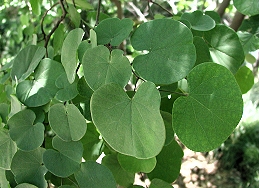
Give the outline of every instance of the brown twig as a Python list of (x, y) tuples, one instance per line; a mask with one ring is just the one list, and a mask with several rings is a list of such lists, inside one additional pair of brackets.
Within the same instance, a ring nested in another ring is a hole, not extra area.
[(168, 10), (159, 4), (155, 2), (152, 0), (147, 0), (150, 2), (156, 5), (168, 13), (172, 16), (173, 16), (175, 15)]
[[(64, 6), (63, 1), (64, 0), (59, 0), (59, 2), (55, 3), (50, 9), (45, 12), (42, 18), (41, 24), (41, 28), (44, 38), (45, 42), (44, 46), (46, 49), (46, 57), (48, 57), (47, 47), (50, 39), (52, 35), (58, 27), (61, 22), (63, 21), (66, 16), (67, 12)], [(43, 23), (44, 19), (46, 16), (49, 10), (50, 10), (55, 6), (59, 4), (60, 5), (62, 10), (62, 14), (58, 21), (57, 22), (47, 36), (45, 33), (43, 27)]]
[(101, 0), (99, 0), (98, 3), (97, 12), (96, 17), (96, 21), (95, 26), (97, 26), (99, 22), (100, 12), (101, 4)]

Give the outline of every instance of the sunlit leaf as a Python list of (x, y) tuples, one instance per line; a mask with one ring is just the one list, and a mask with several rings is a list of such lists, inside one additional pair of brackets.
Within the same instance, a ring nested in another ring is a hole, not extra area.
[(244, 66), (240, 68), (235, 75), (235, 77), (239, 86), (241, 90), (242, 94), (246, 93), (251, 89), (254, 84), (254, 75), (252, 71), (248, 68), (248, 67)]

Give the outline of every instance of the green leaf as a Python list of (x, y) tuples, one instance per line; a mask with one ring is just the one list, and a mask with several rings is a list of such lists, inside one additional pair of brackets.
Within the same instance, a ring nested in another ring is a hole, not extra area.
[(84, 68), (84, 72), (85, 78), (89, 86), (94, 90), (98, 89), (101, 86), (105, 84), (112, 83), (116, 83), (123, 87), (127, 84), (132, 74), (129, 59), (128, 61), (127, 57), (123, 56), (123, 51), (121, 50), (114, 50), (110, 53), (109, 49), (104, 46), (97, 46), (97, 47), (90, 49), (87, 50), (84, 55), (82, 62)]
[(41, 5), (42, 1), (40, 0), (30, 0), (31, 8), (32, 8), (32, 12), (37, 16), (39, 16), (41, 13)]
[(81, 77), (79, 80), (77, 85), (77, 89), (79, 93), (79, 95), (85, 98), (90, 99), (93, 93), (93, 91), (86, 82), (84, 77)]
[(244, 19), (241, 25), (238, 30), (241, 31), (246, 31), (250, 33), (254, 34), (258, 33), (259, 29), (259, 14), (257, 15), (248, 17), (247, 19)]
[(47, 183), (44, 177), (45, 173), (46, 174), (47, 170), (43, 164), (42, 157), (45, 150), (44, 148), (38, 148), (35, 150), (27, 152), (19, 150), (16, 152), (14, 156), (12, 161), (11, 168), (12, 172), (14, 173), (15, 179), (18, 184), (23, 183), (29, 183), (34, 185), (38, 187), (39, 188), (43, 188), (47, 187)]
[(18, 148), (22, 150), (29, 151), (34, 150), (39, 147), (43, 143), (44, 139), (44, 132), (45, 128), (43, 124), (38, 122), (39, 123), (34, 124), (36, 117), (35, 113), (31, 110), (27, 109), (24, 110), (19, 112), (15, 114), (9, 119), (8, 123), (10, 130), (10, 136), (16, 143)]
[(23, 183), (18, 185), (14, 188), (38, 188), (36, 186), (28, 183)]
[(21, 50), (17, 55), (14, 60), (13, 65), (11, 72), (11, 77), (15, 82), (16, 78), (18, 81), (22, 81), (26, 79), (35, 69), (38, 65), (40, 61), (43, 57), (45, 54), (45, 48), (40, 46), (30, 45)]
[(3, 123), (7, 123), (7, 119), (9, 112), (9, 105), (5, 103), (0, 103), (0, 118), (2, 119)]
[(118, 152), (117, 159), (118, 157), (118, 161), (122, 168), (126, 170), (128, 172), (134, 173), (141, 172), (148, 173), (152, 171), (155, 168), (156, 164), (156, 159), (155, 157), (147, 159), (138, 159), (134, 157), (130, 156), (123, 155), (119, 153)]
[(75, 80), (71, 85), (69, 82), (67, 78), (66, 73), (63, 73), (58, 77), (56, 81), (56, 85), (60, 90), (56, 93), (55, 98), (60, 101), (62, 101), (62, 102), (71, 100), (77, 96), (78, 95), (77, 86), (78, 79), (77, 75)]
[(162, 111), (160, 111), (163, 119), (164, 121), (166, 133), (166, 137), (165, 144), (163, 145), (167, 145), (171, 143), (172, 141), (173, 139), (174, 141), (174, 131), (172, 127), (172, 115), (170, 113)]
[(133, 60), (133, 66), (138, 75), (149, 81), (151, 81), (157, 84), (170, 84), (178, 81), (183, 78), (187, 75), (194, 65), (196, 57), (195, 52), (195, 48), (193, 44), (193, 39), (191, 31), (184, 25), (180, 22), (169, 19), (158, 19), (141, 24), (135, 31), (132, 36), (131, 41), (133, 48), (140, 51), (147, 50), (148, 52), (147, 54), (138, 56)]
[(49, 111), (48, 117), (50, 125), (52, 129), (62, 140), (67, 141), (72, 141), (70, 140), (76, 141), (80, 140), (84, 135), (86, 131), (87, 127), (86, 121), (85, 119), (76, 106), (72, 104), (70, 104), (64, 105), (59, 103), (52, 106), (51, 107)]
[(81, 21), (81, 16), (77, 11), (77, 10), (73, 5), (69, 5), (68, 11), (69, 17), (70, 15), (71, 20), (74, 24), (77, 29), (80, 25)]
[(181, 148), (174, 139), (169, 145), (163, 147), (162, 151), (158, 154), (156, 158), (157, 160), (157, 164), (154, 170), (151, 172), (147, 174), (150, 180), (151, 179), (158, 178), (165, 181), (169, 183), (171, 183), (179, 176), (181, 165), (181, 161), (183, 156), (183, 152)]
[(53, 42), (54, 54), (58, 54), (56, 53), (59, 52), (62, 46), (64, 39), (64, 24), (59, 24), (58, 28), (55, 31), (53, 37)]
[(240, 88), (242, 93), (243, 94), (247, 93), (252, 87), (254, 84), (254, 75), (253, 73), (248, 67), (244, 66), (240, 68), (235, 75), (235, 77)]
[(181, 17), (181, 19), (189, 21), (191, 25), (191, 28), (195, 30), (202, 31), (208, 31), (214, 28), (216, 24), (215, 23), (215, 22), (210, 16), (206, 15), (204, 15), (202, 11), (197, 10), (191, 13), (184, 13)]
[(195, 44), (196, 52), (196, 57), (197, 55), (195, 65), (202, 64), (200, 63), (207, 62), (211, 62), (211, 58), (209, 48), (208, 46), (202, 38), (200, 37), (195, 36), (193, 40), (194, 46)]
[(78, 58), (80, 62), (82, 62), (83, 56), (86, 51), (91, 48), (92, 48), (92, 44), (90, 43), (88, 42), (90, 41), (85, 40), (83, 41), (82, 41), (78, 47)]
[(58, 90), (58, 89), (55, 84), (56, 79), (64, 72), (64, 70), (61, 64), (53, 60), (49, 59), (43, 59), (35, 71), (35, 78), (32, 82), (31, 80), (26, 80), (18, 84), (16, 90), (16, 94), (18, 99), (27, 106), (31, 107), (35, 107), (44, 105), (48, 103), (55, 95)]
[(128, 37), (133, 28), (133, 22), (131, 19), (127, 18), (121, 19), (121, 20), (117, 18), (107, 18), (99, 23), (98, 25), (95, 29), (95, 31), (97, 35), (98, 44), (109, 44), (113, 46), (118, 46), (122, 41)]
[(155, 178), (155, 179), (152, 180), (149, 188), (172, 188), (171, 184), (164, 181), (160, 179)]
[(43, 155), (43, 161), (47, 169), (52, 173), (57, 176), (62, 177), (67, 177), (71, 175), (78, 170), (79, 170), (83, 152), (83, 146), (81, 142), (79, 141), (73, 142), (75, 141), (66, 142), (60, 139), (59, 137), (55, 136), (52, 141), (52, 145), (57, 150), (50, 149), (46, 150)]
[(65, 69), (69, 83), (73, 83), (75, 79), (76, 75), (77, 63), (78, 63), (77, 52), (78, 47), (81, 42), (84, 33), (83, 29), (79, 28), (77, 28), (69, 32), (63, 43), (61, 54), (61, 62)]
[(237, 125), (242, 115), (243, 107), (242, 95), (238, 85), (233, 75), (223, 66), (213, 63), (204, 63), (195, 67), (190, 73), (187, 78), (189, 86), (189, 95), (186, 97), (180, 97), (174, 102), (173, 111), (173, 127), (175, 132), (181, 141), (190, 149), (196, 151), (209, 151), (218, 147), (221, 143), (225, 141)]
[(131, 100), (120, 86), (116, 84), (108, 84), (101, 87), (95, 91), (91, 99), (91, 103), (90, 104), (93, 121), (103, 137), (113, 149), (123, 154), (133, 156), (133, 157), (145, 159), (154, 157), (160, 152), (164, 144), (165, 138), (165, 129), (162, 117), (161, 117), (159, 109), (160, 103), (160, 95), (154, 84), (150, 82), (146, 82), (141, 84), (133, 98)]
[(175, 90), (176, 92), (177, 86), (178, 88), (178, 84), (177, 82), (172, 84), (166, 85), (164, 85), (160, 86), (159, 90), (160, 92), (161, 98), (168, 97), (168, 95), (171, 95)]
[(259, 5), (258, 0), (233, 0), (233, 3), (237, 10), (243, 14), (252, 16), (255, 15), (259, 14)]
[[(220, 64), (228, 68), (232, 73), (236, 73), (236, 72), (244, 61), (244, 54), (242, 46), (237, 35), (233, 30), (228, 27), (224, 25), (217, 25), (215, 28), (207, 32), (204, 32), (204, 40), (208, 43), (210, 50), (211, 57), (213, 62)], [(235, 48), (232, 47), (234, 46)]]
[(11, 166), (12, 159), (14, 155), (17, 150), (16, 144), (11, 140), (9, 133), (9, 131), (1, 127), (0, 130), (0, 154), (1, 152), (0, 159), (0, 168), (7, 170), (10, 169), (10, 164)]
[(205, 11), (205, 15), (208, 15), (209, 16), (214, 20), (216, 24), (220, 24), (221, 23), (221, 19), (218, 13), (214, 11)]
[(106, 155), (102, 160), (102, 164), (107, 167), (109, 168), (109, 169), (112, 173), (117, 183), (118, 184), (122, 186), (127, 187), (130, 185), (132, 185), (134, 181), (135, 175), (134, 173), (130, 173), (124, 170), (120, 165), (117, 159), (117, 155), (115, 154), (109, 154), (111, 155)]
[(10, 187), (10, 184), (6, 177), (5, 173), (6, 171), (4, 169), (0, 168), (0, 186), (4, 188), (6, 187)]
[(259, 37), (248, 32), (237, 32), (237, 33), (239, 37), (244, 50), (245, 55), (246, 54), (250, 52), (255, 51), (258, 49), (259, 49)]
[[(77, 6), (83, 9), (87, 10), (94, 9), (94, 7), (89, 3), (84, 0), (74, 0), (76, 6)], [(72, 4), (73, 4), (73, 0), (66, 0), (67, 3)]]
[(103, 187), (108, 188), (116, 188), (116, 182), (110, 170), (106, 167), (93, 161), (88, 161), (81, 164), (81, 169), (75, 173), (75, 177), (80, 187), (81, 188), (99, 188)]

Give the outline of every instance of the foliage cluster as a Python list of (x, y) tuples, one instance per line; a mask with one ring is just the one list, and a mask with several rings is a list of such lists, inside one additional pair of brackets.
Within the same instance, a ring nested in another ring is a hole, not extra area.
[[(259, 48), (258, 31), (259, 26), (257, 18), (259, 10), (254, 0), (250, 1), (256, 5), (249, 8), (240, 5), (241, 0), (235, 0), (234, 4), (239, 11), (250, 16), (243, 23), (238, 33), (222, 23), (219, 15), (213, 11), (202, 11), (180, 12), (176, 15), (152, 1), (147, 1), (151, 12), (156, 5), (166, 12), (167, 16), (153, 15), (154, 19), (139, 23), (127, 18), (117, 18), (101, 13), (101, 0), (97, 4), (79, 0), (68, 0), (50, 1), (49, 8), (44, 7), (41, 0), (32, 0), (20, 5), (24, 9), (15, 11), (15, 15), (19, 14), (20, 22), (16, 24), (20, 39), (14, 39), (9, 49), (19, 45), (21, 49), (11, 61), (7, 58), (1, 63), (0, 84), (0, 124), (0, 187), (47, 187), (50, 183), (58, 187), (115, 187), (119, 185), (125, 187), (139, 187), (133, 184), (135, 173), (141, 172), (146, 173), (151, 182), (150, 187), (169, 187), (179, 174), (183, 152), (175, 139), (175, 134), (184, 145), (195, 151), (209, 151), (221, 145), (233, 131), (241, 119), (243, 108), (242, 93), (246, 93), (254, 83), (253, 73), (244, 62), (245, 57), (253, 62), (249, 53)], [(13, 34), (3, 36), (5, 44)], [(100, 164), (95, 162), (101, 155), (105, 154)], [(125, 47), (129, 53), (125, 54)], [(112, 1), (117, 3), (122, 1)]]

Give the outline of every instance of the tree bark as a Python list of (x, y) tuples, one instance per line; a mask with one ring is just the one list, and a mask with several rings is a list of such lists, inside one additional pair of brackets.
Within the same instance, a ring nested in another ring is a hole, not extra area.
[(230, 27), (236, 31), (237, 31), (240, 26), (241, 25), (243, 20), (244, 20), (245, 15), (244, 15), (241, 13), (237, 11), (236, 12), (232, 21), (230, 25)]

